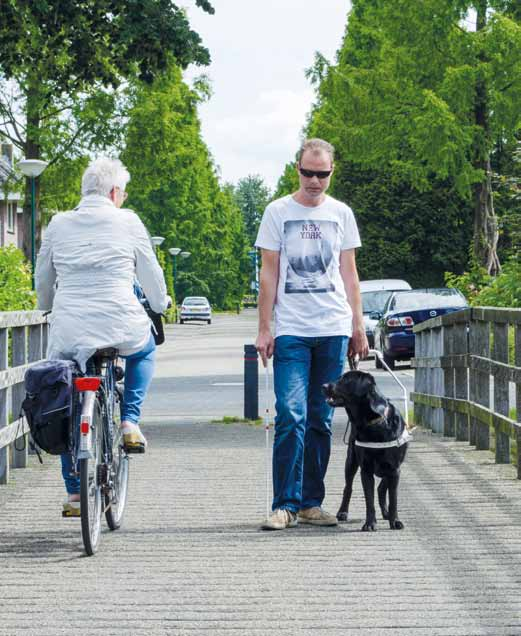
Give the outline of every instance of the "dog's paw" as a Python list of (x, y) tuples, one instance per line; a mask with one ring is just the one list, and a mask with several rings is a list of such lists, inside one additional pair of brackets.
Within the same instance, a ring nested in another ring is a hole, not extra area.
[(346, 512), (338, 512), (336, 515), (337, 520), (341, 523), (347, 523), (348, 519), (348, 513)]
[(367, 522), (363, 525), (361, 530), (364, 532), (376, 531), (377, 529), (376, 521), (372, 522)]
[(404, 529), (404, 524), (399, 520), (397, 519), (393, 521), (389, 521), (390, 528), (393, 530), (400, 530)]

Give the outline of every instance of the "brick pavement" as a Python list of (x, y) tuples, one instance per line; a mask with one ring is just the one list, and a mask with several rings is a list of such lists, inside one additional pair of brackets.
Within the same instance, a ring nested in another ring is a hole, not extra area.
[[(169, 417), (159, 406), (155, 414), (151, 404), (145, 426), (151, 444), (145, 457), (132, 458), (129, 502), (124, 528), (114, 534), (104, 530), (99, 554), (92, 558), (83, 558), (79, 522), (59, 517), (62, 494), (57, 459), (47, 457), (42, 467), (32, 457), (30, 469), (13, 471), (12, 484), (0, 489), (0, 636), (87, 635), (252, 635), (284, 634), (448, 636), (521, 635), (521, 603), (518, 586), (521, 582), (521, 487), (510, 467), (494, 466), (491, 454), (472, 450), (467, 444), (433, 437), (427, 432), (416, 432), (403, 473), (399, 502), (405, 531), (390, 531), (382, 520), (377, 534), (360, 533), (364, 508), (361, 487), (357, 479), (350, 523), (334, 528), (299, 527), (280, 533), (263, 533), (257, 529), (265, 509), (263, 429), (249, 426), (213, 424), (202, 418)], [(325, 507), (335, 511), (341, 496), (344, 453), (342, 415), (338, 415)]]

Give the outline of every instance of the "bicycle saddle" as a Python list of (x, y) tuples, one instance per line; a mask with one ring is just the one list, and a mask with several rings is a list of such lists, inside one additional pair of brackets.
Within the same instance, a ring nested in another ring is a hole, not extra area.
[(118, 355), (118, 350), (115, 348), (105, 348), (103, 349), (98, 349), (93, 355), (94, 358), (109, 359), (115, 359)]

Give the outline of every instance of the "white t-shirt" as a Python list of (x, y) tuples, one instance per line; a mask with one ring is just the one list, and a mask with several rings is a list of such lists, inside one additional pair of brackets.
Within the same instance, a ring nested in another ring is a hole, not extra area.
[(304, 206), (295, 201), (291, 194), (269, 204), (263, 216), (255, 245), (259, 248), (280, 252), (280, 265), (278, 286), (275, 304), (275, 336), (288, 335), (313, 337), (339, 335), (352, 335), (352, 312), (347, 300), (344, 286), (339, 267), (341, 251), (355, 248), (361, 245), (358, 229), (352, 210), (345, 204), (327, 196), (321, 205), (314, 207)]

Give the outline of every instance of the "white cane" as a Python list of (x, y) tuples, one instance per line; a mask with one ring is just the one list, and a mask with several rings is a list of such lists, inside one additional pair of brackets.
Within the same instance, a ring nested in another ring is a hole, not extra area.
[(270, 401), (269, 390), (269, 361), (267, 361), (265, 369), (265, 412), (264, 417), (265, 439), (266, 444), (265, 453), (266, 484), (266, 519), (268, 519), (270, 514), (270, 458), (269, 440), (270, 420), (270, 412), (269, 405)]

